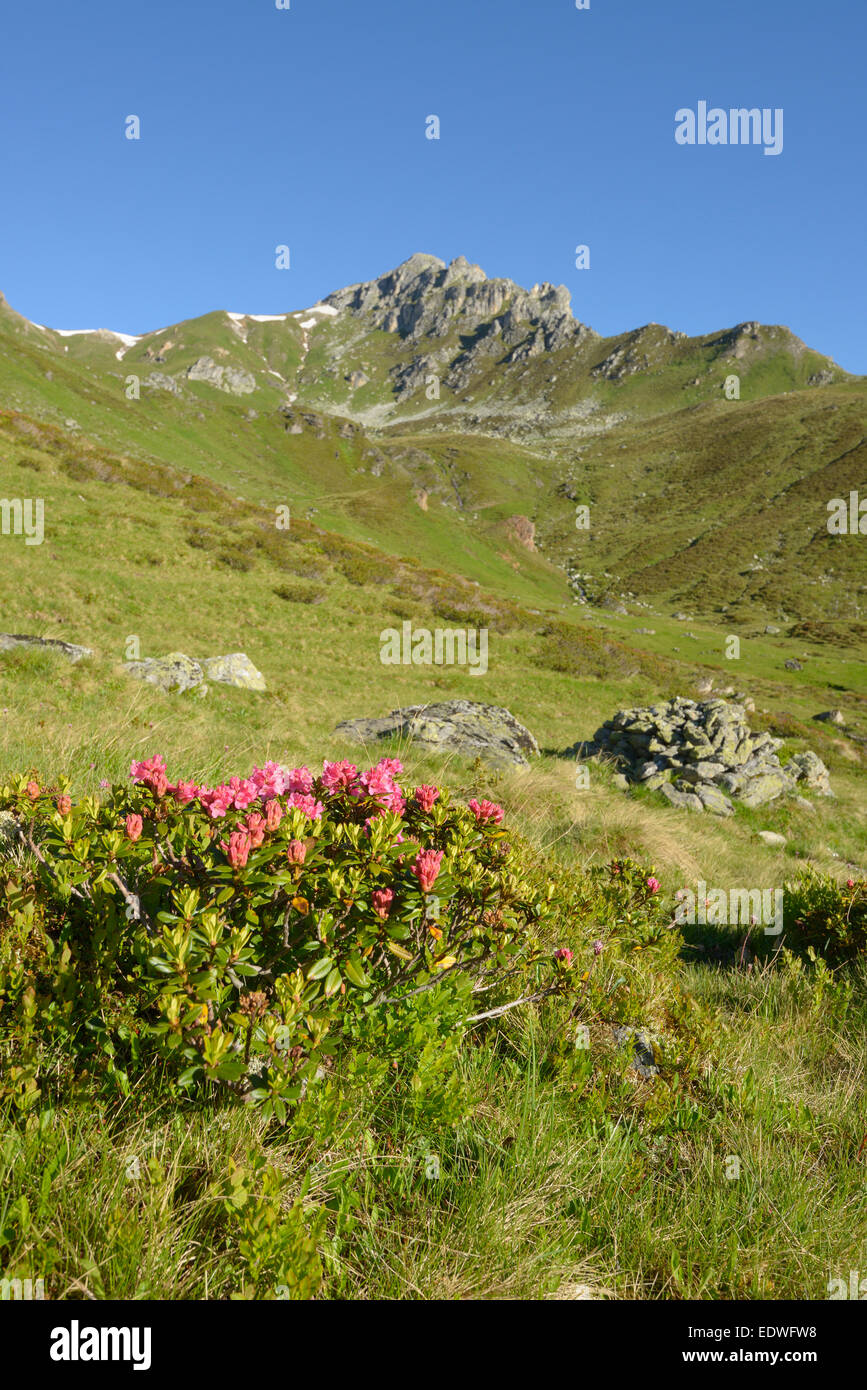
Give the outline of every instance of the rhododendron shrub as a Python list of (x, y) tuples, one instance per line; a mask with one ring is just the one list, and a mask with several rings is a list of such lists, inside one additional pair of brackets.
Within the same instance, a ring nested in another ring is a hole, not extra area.
[(537, 938), (537, 925), (548, 909), (544, 896), (524, 875), (502, 827), (502, 809), (487, 802), (452, 806), (446, 792), (427, 786), (405, 793), (398, 782), (402, 764), (390, 758), (361, 773), (352, 763), (325, 763), (321, 775), (271, 764), (215, 788), (171, 780), (161, 757), (132, 763), (130, 784), (72, 804), (66, 785), (48, 791), (24, 779), (0, 792), (0, 807), (14, 814), (23, 855), (5, 868), (7, 900), (22, 946), (5, 949), (0, 960), (0, 1030), (14, 1019), (85, 1058), (97, 1047), (123, 1081), (131, 1067), (158, 1053), (185, 1089), (217, 1082), (280, 1118), (321, 1070), (343, 1033), (411, 997), (456, 981), (470, 1017), (573, 990), (576, 973)]

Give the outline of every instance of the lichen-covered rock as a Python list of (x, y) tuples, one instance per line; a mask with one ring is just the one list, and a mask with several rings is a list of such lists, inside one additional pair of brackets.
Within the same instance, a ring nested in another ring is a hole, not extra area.
[(20, 647), (26, 647), (49, 651), (54, 651), (65, 656), (74, 663), (93, 654), (91, 649), (60, 640), (26, 635), (0, 633), (0, 651), (11, 650)]
[(224, 683), (240, 688), (261, 692), (266, 690), (266, 683), (263, 675), (243, 652), (239, 652), (221, 656), (199, 659), (205, 678), (218, 683)]
[(199, 662), (180, 652), (173, 652), (162, 658), (150, 658), (124, 663), (124, 669), (134, 678), (145, 681), (166, 693), (183, 691), (202, 686), (204, 681), (204, 671)]
[(786, 765), (785, 772), (804, 787), (826, 796), (833, 796), (828, 769), (819, 757), (809, 749), (808, 751), (794, 755)]
[(470, 757), (480, 756), (493, 766), (526, 765), (531, 757), (540, 753), (534, 737), (507, 709), (479, 702), (456, 700), (398, 709), (381, 718), (357, 719), (341, 722), (334, 731), (366, 745), (397, 734), (429, 747)]
[(723, 816), (732, 814), (731, 796), (750, 807), (762, 805), (794, 790), (797, 784), (832, 796), (827, 769), (813, 752), (798, 754), (783, 768), (776, 753), (783, 742), (767, 733), (751, 733), (744, 703), (717, 698), (699, 702), (677, 696), (664, 705), (620, 711), (598, 729), (590, 743), (577, 744), (568, 752), (578, 756), (606, 755), (614, 761), (616, 771), (634, 784), (660, 791), (671, 804), (683, 809), (704, 810)]
[(168, 693), (195, 689), (203, 697), (207, 692), (206, 680), (255, 691), (264, 691), (266, 686), (264, 677), (243, 652), (214, 657), (194, 659), (181, 652), (173, 652), (161, 658), (149, 658), (124, 663), (125, 670), (135, 678), (143, 680)]

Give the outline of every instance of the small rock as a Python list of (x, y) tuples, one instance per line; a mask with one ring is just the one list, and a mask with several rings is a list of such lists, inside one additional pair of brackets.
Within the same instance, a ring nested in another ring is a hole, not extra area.
[(803, 669), (802, 663), (795, 659), (787, 659), (784, 663), (785, 669), (792, 671), (799, 671)]
[(781, 631), (780, 627), (774, 624), (767, 624), (764, 629), (764, 633), (767, 635), (779, 635)]
[(837, 709), (826, 711), (813, 716), (815, 720), (832, 723), (837, 726), (842, 727), (846, 725), (846, 720), (841, 710)]
[(24, 635), (16, 635), (0, 633), (0, 651), (9, 650), (22, 646), (56, 652), (65, 656), (74, 663), (84, 658), (90, 657), (94, 654), (91, 649), (66, 642), (59, 639), (53, 639)]
[(223, 683), (239, 688), (261, 692), (266, 690), (266, 683), (262, 674), (244, 653), (239, 652), (217, 657), (199, 659), (205, 678), (218, 683)]
[(629, 1065), (641, 1076), (647, 1078), (657, 1075), (659, 1070), (655, 1057), (653, 1041), (645, 1030), (626, 1025), (621, 1025), (614, 1028), (614, 1037), (618, 1044), (627, 1046), (631, 1044), (632, 1054)]
[(786, 837), (778, 833), (770, 831), (758, 831), (758, 836), (766, 845), (783, 847), (787, 842)]

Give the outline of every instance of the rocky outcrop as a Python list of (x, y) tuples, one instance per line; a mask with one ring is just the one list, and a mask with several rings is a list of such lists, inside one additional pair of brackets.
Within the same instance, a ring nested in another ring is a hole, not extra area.
[(173, 652), (161, 658), (149, 658), (124, 663), (124, 669), (133, 677), (151, 684), (165, 693), (179, 693), (195, 689), (201, 696), (207, 693), (206, 680), (255, 691), (265, 691), (266, 684), (263, 676), (244, 653), (235, 653), (210, 658), (194, 659), (181, 652)]
[(493, 766), (526, 765), (531, 757), (538, 755), (539, 749), (535, 738), (507, 709), (478, 702), (456, 700), (424, 705), (418, 705), (396, 710), (381, 718), (360, 718), (339, 723), (334, 732), (369, 745), (385, 738), (400, 736), (442, 752), (456, 753), (468, 757), (481, 757)]
[(202, 381), (225, 392), (236, 395), (248, 394), (256, 390), (256, 379), (251, 373), (240, 368), (217, 365), (210, 356), (202, 356), (187, 369), (186, 376), (190, 381)]
[[(449, 265), (434, 256), (419, 253), (377, 280), (354, 285), (329, 296), (325, 303), (362, 319), (367, 329), (397, 334), (411, 345), (424, 341), (429, 348), (410, 363), (401, 363), (391, 370), (396, 399), (403, 401), (421, 388), (431, 372), (441, 378), (449, 389), (460, 392), (477, 372), (495, 361), (520, 362), (571, 344), (597, 338), (591, 329), (577, 321), (571, 313), (569, 290), (545, 282), (527, 291), (508, 279), (488, 278), (482, 269), (460, 256)], [(436, 339), (443, 339), (443, 348), (436, 347)]]
[(828, 796), (832, 795), (827, 769), (814, 752), (798, 753), (783, 768), (776, 754), (782, 742), (767, 733), (752, 734), (743, 705), (716, 698), (699, 703), (679, 696), (663, 705), (621, 711), (597, 730), (591, 742), (576, 745), (572, 752), (584, 757), (602, 754), (612, 758), (618, 773), (630, 783), (658, 789), (673, 806), (725, 816), (733, 813), (732, 798), (749, 807), (759, 806), (801, 786)]
[(58, 639), (52, 639), (26, 635), (17, 635), (0, 633), (0, 651), (11, 650), (20, 647), (27, 647), (39, 650), (53, 651), (65, 656), (73, 663), (93, 655), (92, 650), (86, 647), (77, 645)]

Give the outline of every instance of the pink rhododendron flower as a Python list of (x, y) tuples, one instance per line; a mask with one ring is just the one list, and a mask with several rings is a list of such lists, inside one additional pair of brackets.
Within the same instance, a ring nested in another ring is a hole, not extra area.
[(411, 867), (411, 871), (416, 877), (423, 892), (430, 892), (439, 874), (444, 852), (427, 849), (420, 851)]
[(567, 967), (571, 966), (573, 959), (573, 952), (568, 948), (559, 948), (555, 953), (555, 957), (558, 961), (562, 961)]
[(259, 812), (253, 812), (246, 818), (245, 825), (250, 837), (250, 845), (251, 849), (256, 849), (260, 847), (264, 840), (266, 825), (265, 819)]
[(199, 797), (200, 803), (213, 819), (224, 817), (233, 804), (234, 792), (230, 786), (222, 785), (215, 789), (207, 789), (200, 791)]
[(234, 832), (230, 835), (228, 847), (225, 842), (221, 841), (221, 847), (226, 854), (230, 864), (235, 869), (246, 867), (251, 846), (249, 833), (244, 830)]
[(130, 775), (134, 781), (151, 784), (154, 778), (159, 775), (166, 776), (166, 765), (164, 760), (160, 755), (156, 755), (147, 761), (132, 761)]
[(284, 790), (292, 794), (310, 795), (313, 791), (314, 779), (308, 768), (304, 767), (292, 769), (286, 776)]
[(375, 890), (372, 894), (372, 899), (374, 910), (379, 917), (384, 920), (388, 918), (391, 906), (394, 899), (394, 893), (391, 888)]
[(40, 788), (38, 782), (31, 780), (27, 782), (26, 790), (27, 794), (32, 800), (36, 800), (40, 794)]
[(646, 879), (647, 886), (651, 894), (654, 894), (659, 891), (660, 883), (655, 877), (651, 876)]
[(263, 769), (255, 768), (251, 774), (249, 780), (256, 788), (262, 799), (281, 795), (286, 789), (286, 777), (281, 767), (273, 761), (268, 761)]
[(304, 843), (294, 838), (287, 846), (287, 859), (289, 863), (299, 865), (304, 864), (306, 857), (306, 847)]
[(416, 788), (415, 795), (415, 799), (425, 813), (429, 813), (432, 809), (440, 794), (437, 787), (430, 785), (423, 785)]
[(377, 768), (394, 777), (400, 775), (403, 771), (403, 766), (401, 760), (384, 757), (377, 763)]
[(402, 766), (397, 759), (382, 759), (375, 767), (360, 775), (360, 783), (369, 796), (375, 799), (382, 810), (392, 811), (399, 815), (404, 815), (405, 803), (401, 790), (394, 781), (394, 769)]
[(323, 804), (311, 795), (304, 795), (294, 792), (288, 799), (287, 808), (296, 808), (303, 811), (305, 815), (314, 820), (319, 819), (323, 812)]
[(143, 821), (141, 816), (137, 814), (131, 813), (126, 816), (125, 821), (125, 829), (126, 837), (131, 841), (135, 842), (140, 838), (143, 827)]
[(504, 817), (504, 812), (501, 806), (484, 799), (480, 801), (472, 798), (468, 804), (475, 817), (477, 824), (481, 825), (490, 822), (499, 825)]
[(56, 807), (60, 815), (67, 816), (71, 812), (72, 806), (71, 798), (67, 795), (62, 795), (57, 798)]
[(335, 794), (350, 787), (355, 781), (358, 775), (357, 766), (345, 760), (329, 763), (326, 759), (323, 763), (322, 781), (323, 785), (328, 792)]
[(268, 800), (265, 804), (265, 811), (266, 825), (268, 830), (273, 831), (277, 829), (283, 817), (283, 809), (278, 800)]
[(174, 786), (170, 786), (169, 789), (174, 799), (182, 805), (187, 805), (199, 795), (200, 788), (192, 781), (178, 781)]

